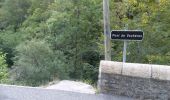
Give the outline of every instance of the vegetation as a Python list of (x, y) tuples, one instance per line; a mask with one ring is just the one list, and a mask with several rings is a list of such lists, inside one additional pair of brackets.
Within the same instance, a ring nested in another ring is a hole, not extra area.
[(16, 49), (17, 53), (15, 59), (16, 63), (15, 61), (13, 76), (19, 81), (21, 81), (27, 85), (31, 85), (33, 86), (40, 85), (48, 81), (52, 81), (55, 77), (62, 79), (67, 77), (68, 69), (65, 64), (65, 60), (64, 56), (62, 52), (58, 51), (53, 52), (49, 47), (49, 45), (42, 41), (38, 41), (32, 40), (19, 45)]
[[(0, 0), (0, 48), (4, 54), (0, 53), (0, 66), (3, 78), (8, 78), (9, 75), (13, 84), (18, 84), (36, 86), (40, 85), (55, 79), (77, 79), (93, 83), (97, 83), (98, 69), (100, 60), (104, 59), (103, 33), (102, 0)], [(110, 0), (110, 5), (111, 29), (125, 29), (125, 26), (132, 30), (137, 29), (144, 31), (145, 35), (143, 42), (128, 42), (128, 48), (127, 61), (130, 62), (170, 65), (170, 23), (169, 25), (170, 19), (170, 1), (166, 0)], [(112, 60), (118, 61), (122, 61), (122, 49), (123, 43), (120, 41), (112, 41)], [(6, 54), (6, 57), (3, 55)]]
[(0, 53), (0, 83), (8, 82), (7, 81), (8, 76), (8, 72), (7, 65), (5, 59), (5, 55), (1, 53), (3, 52), (0, 52)]

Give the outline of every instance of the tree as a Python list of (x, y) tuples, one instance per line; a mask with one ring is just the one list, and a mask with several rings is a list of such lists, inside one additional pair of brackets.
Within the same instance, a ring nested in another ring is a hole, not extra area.
[(15, 63), (13, 68), (14, 68), (13, 72), (14, 72), (13, 76), (15, 80), (22, 83), (22, 82), (26, 85), (37, 86), (53, 80), (54, 78), (58, 79), (67, 78), (68, 70), (67, 66), (65, 64), (65, 59), (62, 52), (60, 51), (56, 51), (55, 53), (51, 50), (49, 45), (43, 41), (32, 40), (19, 45), (16, 49), (17, 53), (17, 55), (15, 58)]
[[(169, 29), (168, 24), (165, 25), (169, 18), (166, 16), (168, 15), (170, 2), (165, 0), (142, 0), (144, 1), (136, 0), (130, 0), (126, 1), (120, 0), (122, 1), (112, 2), (112, 3), (111, 10), (111, 16), (113, 16), (111, 21), (112, 25), (113, 23), (112, 28), (116, 30), (123, 29), (125, 29), (125, 26), (128, 26), (128, 29), (133, 30), (140, 30), (144, 31), (144, 40), (141, 42), (129, 42), (128, 45), (128, 49), (127, 58), (128, 62), (148, 63), (163, 64), (163, 62), (164, 61), (164, 63), (169, 64), (169, 56), (167, 56), (168, 53), (167, 48), (169, 48), (169, 38), (167, 34), (169, 33)], [(122, 48), (123, 46), (121, 42), (114, 42), (113, 47), (115, 52), (114, 55), (115, 58), (112, 58), (115, 60), (122, 61), (122, 57), (120, 57), (122, 54)], [(161, 19), (165, 19), (167, 21), (162, 21)], [(160, 61), (161, 57), (164, 60)], [(156, 60), (155, 61), (156, 58), (160, 58)], [(166, 54), (165, 52), (166, 49)]]
[[(50, 17), (47, 21), (50, 31), (50, 37), (46, 40), (49, 41), (53, 46), (55, 51), (56, 50), (60, 49), (59, 50), (63, 51), (67, 58), (71, 66), (74, 70), (71, 74), (72, 78), (83, 79), (83, 71), (82, 67), (84, 64), (84, 62), (89, 63), (92, 61), (87, 61), (81, 58), (85, 58), (82, 56), (88, 55), (89, 52), (97, 52), (99, 55), (98, 58), (100, 58), (100, 54), (97, 48), (98, 48), (97, 41), (99, 41), (99, 37), (101, 36), (102, 30), (101, 20), (102, 16), (101, 14), (102, 12), (102, 8), (100, 5), (101, 1), (97, 0), (85, 0), (87, 1), (82, 0), (76, 1), (78, 0), (56, 0), (49, 8), (52, 13)], [(98, 68), (98, 63), (97, 63), (93, 66), (97, 68)]]
[(0, 20), (1, 23), (3, 23), (3, 26), (0, 27), (2, 29), (7, 28), (9, 26), (13, 28), (15, 32), (20, 26), (21, 26), (22, 22), (26, 19), (28, 15), (27, 11), (30, 6), (30, 1), (28, 0), (5, 0), (5, 2), (4, 2), (0, 11), (4, 14), (0, 16), (3, 17)]
[[(103, 27), (102, 8), (102, 0), (11, 0), (0, 0), (0, 47), (6, 55), (5, 61), (10, 69), (12, 65), (13, 76), (16, 82), (23, 83), (27, 85), (39, 85), (53, 79), (52, 77), (61, 78), (60, 76), (69, 76), (74, 79), (85, 80), (93, 82), (97, 81), (99, 63), (101, 59), (104, 59)], [(134, 63), (143, 63), (170, 64), (170, 54), (169, 50), (170, 46), (170, 40), (169, 31), (170, 27), (169, 22), (170, 10), (170, 0), (110, 0), (110, 5), (111, 29), (120, 30), (124, 30), (126, 25), (131, 30), (143, 30), (145, 35), (143, 42), (128, 42), (127, 61)], [(118, 61), (122, 61), (122, 51), (123, 43), (119, 41), (112, 41), (112, 48), (114, 52), (112, 52), (112, 60)]]
[(5, 53), (4, 55), (1, 51), (0, 54), (0, 83), (3, 83), (7, 81), (8, 75), (8, 70), (7, 65), (5, 59)]

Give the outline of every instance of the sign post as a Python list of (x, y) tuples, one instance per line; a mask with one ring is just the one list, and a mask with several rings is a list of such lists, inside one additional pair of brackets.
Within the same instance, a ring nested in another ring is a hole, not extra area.
[(126, 60), (126, 56), (127, 42), (130, 41), (142, 41), (144, 36), (144, 35), (143, 31), (139, 30), (113, 30), (111, 33), (111, 39), (114, 40), (120, 40), (124, 41), (123, 57), (123, 61), (125, 64)]
[(128, 41), (124, 40), (124, 44), (123, 53), (123, 63), (127, 62), (126, 61), (126, 54), (127, 46), (127, 42)]

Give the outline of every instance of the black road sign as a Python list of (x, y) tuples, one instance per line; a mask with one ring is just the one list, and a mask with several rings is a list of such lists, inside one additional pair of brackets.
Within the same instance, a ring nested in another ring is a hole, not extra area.
[(136, 30), (113, 30), (111, 33), (111, 39), (116, 40), (132, 40), (141, 41), (142, 40), (144, 35), (143, 32), (144, 31)]

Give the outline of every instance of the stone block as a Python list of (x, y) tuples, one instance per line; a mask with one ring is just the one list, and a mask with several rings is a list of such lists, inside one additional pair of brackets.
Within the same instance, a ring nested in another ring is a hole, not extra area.
[(121, 74), (122, 66), (123, 68), (123, 63), (122, 62), (118, 62), (106, 61), (101, 61), (100, 64), (100, 73), (104, 73), (113, 74)]
[(170, 66), (158, 65), (152, 65), (152, 77), (153, 79), (166, 80), (170, 80)]
[(145, 64), (137, 64), (129, 63), (125, 63), (123, 67), (123, 73), (121, 74), (128, 76), (136, 77), (147, 78), (151, 78), (151, 65)]

